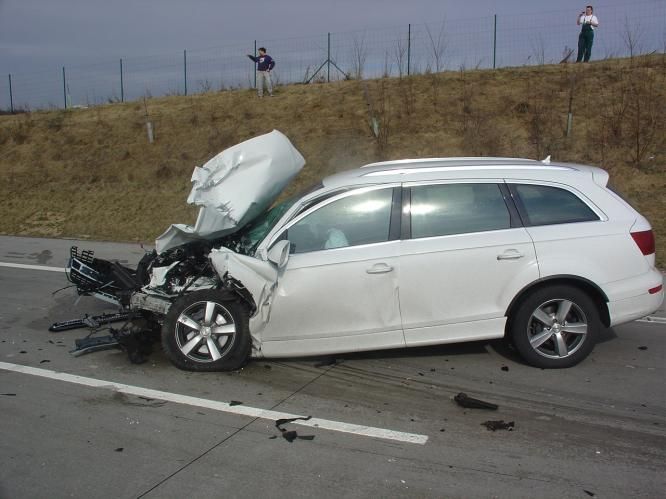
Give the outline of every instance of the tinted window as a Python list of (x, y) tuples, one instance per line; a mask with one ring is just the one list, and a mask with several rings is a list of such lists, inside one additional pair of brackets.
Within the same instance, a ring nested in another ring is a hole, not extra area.
[(586, 204), (570, 191), (556, 187), (535, 185), (515, 185), (515, 189), (518, 194), (523, 205), (530, 225), (548, 225), (552, 224), (582, 222), (599, 220), (599, 218)]
[(289, 228), (287, 232), (287, 238), (291, 243), (291, 253), (299, 253), (388, 241), (389, 237), (393, 188), (387, 188), (350, 195), (332, 202), (316, 210)]
[(411, 228), (412, 238), (419, 238), (504, 229), (510, 228), (510, 216), (499, 187), (495, 184), (441, 184), (411, 187)]

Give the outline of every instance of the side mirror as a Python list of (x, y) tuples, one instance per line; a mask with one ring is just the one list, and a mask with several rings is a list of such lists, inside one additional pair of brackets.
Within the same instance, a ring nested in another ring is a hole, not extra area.
[(286, 264), (289, 258), (290, 244), (289, 240), (281, 240), (274, 245), (268, 252), (268, 260), (273, 263), (276, 264), (279, 269), (282, 269)]

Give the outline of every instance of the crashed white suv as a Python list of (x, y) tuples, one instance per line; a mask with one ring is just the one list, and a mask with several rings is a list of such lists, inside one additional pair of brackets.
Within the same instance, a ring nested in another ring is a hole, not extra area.
[[(595, 167), (507, 158), (446, 158), (382, 162), (330, 176), (308, 192), (289, 199), (231, 229), (217, 230), (225, 217), (231, 226), (246, 214), (228, 216), (238, 204), (196, 196), (197, 185), (224, 191), (224, 180), (213, 183), (214, 169), (208, 168), (208, 181), (197, 171), (191, 200), (203, 207), (196, 227), (174, 226), (158, 240), (158, 252), (147, 255), (136, 270), (74, 252), (68, 273), (82, 292), (114, 301), (160, 330), (166, 356), (179, 368), (198, 371), (238, 369), (251, 357), (290, 357), (508, 338), (528, 364), (546, 368), (573, 367), (590, 353), (601, 329), (631, 321), (657, 311), (664, 297), (662, 274), (655, 267), (655, 243), (649, 222), (607, 186), (608, 172)], [(280, 184), (300, 170), (302, 158), (283, 135), (277, 147), (295, 162), (275, 183)], [(243, 185), (250, 189), (258, 179), (250, 173), (227, 194), (231, 199)], [(257, 196), (259, 204), (274, 200), (275, 193)], [(267, 157), (281, 156), (270, 146)], [(242, 172), (242, 164), (228, 171)]]

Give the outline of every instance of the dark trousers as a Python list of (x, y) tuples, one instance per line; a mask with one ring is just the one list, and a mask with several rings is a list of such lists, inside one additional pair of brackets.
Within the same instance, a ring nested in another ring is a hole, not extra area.
[(594, 37), (594, 32), (589, 25), (584, 25), (579, 36), (578, 45), (578, 51), (576, 63), (581, 61), (588, 62), (590, 58)]

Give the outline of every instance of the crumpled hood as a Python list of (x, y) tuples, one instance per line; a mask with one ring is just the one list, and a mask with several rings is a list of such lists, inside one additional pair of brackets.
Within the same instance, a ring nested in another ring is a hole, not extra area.
[(276, 130), (270, 133), (245, 141), (223, 151), (211, 159), (201, 167), (195, 167), (192, 177), (192, 189), (188, 197), (187, 202), (201, 207), (195, 226), (180, 224), (172, 225), (156, 239), (156, 251), (160, 253), (193, 240), (202, 239), (215, 239), (235, 232), (262, 213), (268, 208), (305, 164), (304, 158), (284, 134)]

